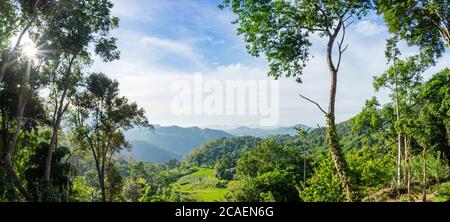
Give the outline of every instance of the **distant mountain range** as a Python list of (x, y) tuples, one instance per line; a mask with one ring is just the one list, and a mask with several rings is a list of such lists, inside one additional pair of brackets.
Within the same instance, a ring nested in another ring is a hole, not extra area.
[(180, 159), (191, 151), (212, 140), (225, 137), (250, 136), (265, 138), (274, 135), (295, 135), (296, 131), (293, 127), (310, 128), (310, 127), (303, 125), (298, 125), (291, 127), (281, 127), (273, 129), (265, 129), (244, 127), (240, 127), (225, 131), (206, 128), (204, 129), (197, 127), (162, 126), (155, 125), (153, 130), (145, 128), (135, 128), (125, 132), (125, 137), (133, 146), (130, 152), (125, 151), (121, 153), (124, 155), (130, 155), (135, 159), (139, 161), (158, 163), (162, 163), (174, 158)]
[[(196, 127), (189, 127), (187, 128), (175, 126), (169, 126), (165, 127), (156, 125), (154, 130), (143, 128), (136, 128), (126, 131), (125, 134), (126, 139), (132, 143), (133, 147), (131, 153), (124, 153), (132, 155), (134, 159), (143, 161), (152, 159), (152, 162), (163, 162), (173, 158), (180, 158), (194, 149), (207, 142), (207, 141), (224, 137), (232, 137), (234, 136), (223, 131), (210, 129), (203, 129)], [(158, 158), (152, 157), (149, 156), (158, 156)], [(161, 152), (166, 150), (166, 153)], [(149, 149), (144, 151), (143, 149)]]
[(280, 127), (273, 129), (250, 128), (248, 127), (239, 127), (231, 130), (227, 130), (227, 132), (233, 135), (238, 136), (251, 136), (263, 138), (269, 137), (275, 135), (288, 135), (295, 136), (297, 132), (296, 127), (305, 129), (312, 128), (305, 125), (304, 125), (299, 124), (291, 127)]

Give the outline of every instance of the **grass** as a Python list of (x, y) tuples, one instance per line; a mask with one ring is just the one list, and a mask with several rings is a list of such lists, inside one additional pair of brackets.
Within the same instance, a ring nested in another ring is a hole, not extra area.
[(199, 167), (195, 167), (196, 171), (188, 175), (181, 177), (174, 185), (179, 192), (185, 195), (185, 199), (201, 202), (211, 202), (224, 201), (227, 188), (220, 188), (216, 185), (221, 181), (214, 176), (214, 170), (209, 168)]

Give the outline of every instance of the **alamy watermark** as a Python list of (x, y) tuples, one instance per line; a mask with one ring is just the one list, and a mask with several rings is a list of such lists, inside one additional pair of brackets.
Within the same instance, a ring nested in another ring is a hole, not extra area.
[(240, 79), (226, 80), (206, 80), (202, 74), (198, 73), (192, 77), (192, 80), (178, 80), (173, 82), (171, 91), (176, 94), (171, 103), (171, 110), (174, 115), (181, 116), (205, 115), (206, 116), (246, 116), (259, 117), (261, 126), (273, 126), (277, 124), (279, 120), (279, 82), (274, 80), (244, 80)]

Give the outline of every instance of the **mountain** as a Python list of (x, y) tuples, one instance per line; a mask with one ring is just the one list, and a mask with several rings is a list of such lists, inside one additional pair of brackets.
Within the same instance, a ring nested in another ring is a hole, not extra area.
[(181, 156), (169, 151), (160, 148), (154, 145), (144, 141), (130, 141), (132, 145), (132, 149), (128, 152), (127, 150), (121, 153), (126, 156), (130, 155), (136, 160), (145, 162), (158, 163), (164, 163), (172, 159), (179, 159)]
[(154, 130), (143, 128), (136, 128), (126, 131), (125, 134), (126, 139), (130, 141), (143, 141), (166, 151), (168, 151), (177, 155), (182, 156), (210, 140), (225, 137), (233, 137), (233, 135), (223, 131), (210, 129), (206, 128), (202, 129), (198, 127), (188, 127), (188, 128), (176, 126), (162, 126), (156, 125)]
[(240, 127), (230, 130), (226, 131), (229, 133), (234, 135), (235, 136), (252, 136), (256, 137), (265, 138), (269, 137), (273, 135), (289, 135), (291, 136), (296, 135), (297, 131), (296, 131), (295, 127), (303, 128), (304, 129), (310, 129), (312, 128), (305, 125), (299, 124), (291, 127), (280, 127), (273, 129), (250, 128), (248, 127)]

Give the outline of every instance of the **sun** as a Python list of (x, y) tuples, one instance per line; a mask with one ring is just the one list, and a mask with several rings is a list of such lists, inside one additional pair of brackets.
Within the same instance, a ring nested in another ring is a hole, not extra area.
[(35, 44), (29, 43), (28, 43), (24, 45), (23, 49), (23, 53), (26, 57), (31, 58), (37, 57), (36, 56), (38, 52), (38, 49), (33, 45)]

